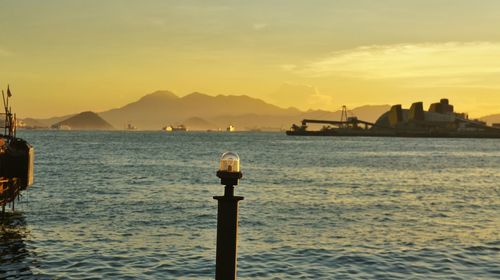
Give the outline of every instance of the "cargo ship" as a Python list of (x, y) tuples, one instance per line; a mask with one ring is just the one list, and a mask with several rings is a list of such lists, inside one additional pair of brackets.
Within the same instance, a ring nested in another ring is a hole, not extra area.
[(183, 125), (174, 126), (170, 125), (169, 125), (162, 128), (163, 131), (172, 132), (184, 132), (188, 131), (187, 127)]
[[(413, 103), (410, 109), (403, 109), (401, 105), (395, 105), (387, 112), (381, 115), (375, 123), (359, 120), (356, 116), (347, 117), (347, 112), (345, 106), (343, 107), (341, 121), (304, 119), (300, 125), (293, 125), (290, 130), (286, 131), (286, 135), (297, 136), (355, 136), (378, 137), (420, 137), (443, 138), (500, 138), (500, 128), (497, 126), (488, 126), (486, 123), (479, 120), (470, 120), (467, 114), (454, 112), (454, 106), (450, 104), (448, 99), (441, 99), (440, 102), (431, 104), (428, 111), (424, 111), (423, 102), (419, 102)], [(320, 130), (308, 130), (308, 124), (324, 124)]]
[(2, 90), (2, 94), (4, 109), (4, 113), (0, 113), (0, 193), (0, 205), (4, 214), (6, 205), (11, 204), (13, 211), (15, 208), (15, 201), (19, 199), (23, 191), (33, 184), (34, 162), (34, 148), (24, 140), (16, 136), (16, 127), (17, 123), (15, 114), (13, 114), (9, 105), (9, 100), (12, 95), (8, 86), (6, 96)]

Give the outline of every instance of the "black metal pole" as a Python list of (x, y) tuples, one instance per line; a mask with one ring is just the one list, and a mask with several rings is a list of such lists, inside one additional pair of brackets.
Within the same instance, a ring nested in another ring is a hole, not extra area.
[(241, 173), (236, 174), (228, 174), (225, 172), (218, 172), (217, 175), (225, 186), (224, 196), (213, 196), (218, 202), (217, 235), (216, 262), (216, 271), (215, 280), (235, 280), (237, 271), (237, 244), (238, 222), (238, 203), (245, 198), (238, 196), (234, 196), (234, 185), (237, 185), (238, 179), (241, 178)]

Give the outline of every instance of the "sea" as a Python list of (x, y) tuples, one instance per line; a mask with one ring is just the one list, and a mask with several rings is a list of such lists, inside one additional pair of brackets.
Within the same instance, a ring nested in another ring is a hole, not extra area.
[(16, 204), (15, 212), (8, 211), (0, 231), (0, 279), (214, 279), (217, 213), (217, 202), (213, 197), (224, 193), (216, 174), (221, 153), (228, 151), (239, 153), (243, 177), (235, 192), (244, 197), (239, 210), (238, 279), (500, 279), (500, 141), (492, 139), (441, 139), (287, 136), (283, 133), (227, 132), (137, 132), (19, 131), (18, 135), (36, 147), (35, 183)]

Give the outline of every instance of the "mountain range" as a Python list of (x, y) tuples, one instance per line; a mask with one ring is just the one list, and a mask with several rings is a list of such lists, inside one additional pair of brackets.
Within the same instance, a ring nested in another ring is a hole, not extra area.
[[(340, 119), (341, 111), (331, 111), (317, 110), (301, 111), (295, 108), (283, 108), (267, 103), (262, 100), (244, 95), (222, 95), (212, 96), (196, 92), (185, 96), (179, 97), (168, 91), (156, 91), (141, 98), (135, 102), (126, 105), (122, 107), (98, 113), (99, 116), (114, 127), (120, 129), (130, 124), (144, 130), (158, 130), (167, 125), (175, 125), (184, 124), (191, 130), (224, 129), (230, 125), (236, 126), (237, 130), (280, 130), (287, 129), (294, 123), (299, 123), (303, 118), (322, 119)], [(364, 106), (352, 109), (352, 114), (363, 120), (374, 121), (383, 113), (390, 109), (390, 105), (378, 105), (376, 106)], [(76, 114), (46, 119), (23, 119), (29, 127), (32, 123), (42, 124), (48, 127), (52, 126), (76, 115)]]
[(500, 114), (493, 114), (495, 115), (490, 115), (480, 118), (483, 121), (487, 122), (489, 124), (496, 124), (500, 123)]
[[(236, 126), (237, 130), (280, 130), (287, 129), (294, 123), (298, 123), (303, 119), (314, 119), (341, 120), (341, 110), (335, 111), (315, 110), (301, 111), (295, 108), (282, 108), (266, 102), (262, 100), (244, 95), (222, 95), (212, 96), (197, 92), (181, 97), (169, 91), (157, 91), (146, 95), (136, 101), (122, 107), (98, 113), (105, 123), (96, 120), (98, 119), (89, 112), (80, 113), (76, 126), (85, 129), (111, 129), (111, 126), (118, 129), (126, 128), (130, 124), (142, 130), (159, 130), (166, 125), (185, 125), (191, 130), (209, 130), (224, 129), (230, 125)], [(390, 109), (390, 105), (366, 105), (349, 110), (349, 114), (370, 122), (375, 122), (379, 116)], [(56, 124), (64, 124), (64, 121), (78, 115), (73, 114), (47, 119), (38, 119), (28, 118), (23, 120), (28, 126), (37, 127), (50, 127)], [(480, 119), (490, 124), (495, 123), (500, 123), (500, 114), (486, 116)]]

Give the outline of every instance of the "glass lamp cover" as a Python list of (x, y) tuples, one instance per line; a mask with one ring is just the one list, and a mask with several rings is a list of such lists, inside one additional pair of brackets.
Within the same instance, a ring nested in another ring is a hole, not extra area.
[(221, 157), (220, 162), (220, 166), (219, 170), (221, 171), (232, 172), (240, 172), (240, 160), (239, 155), (233, 152), (225, 152)]

